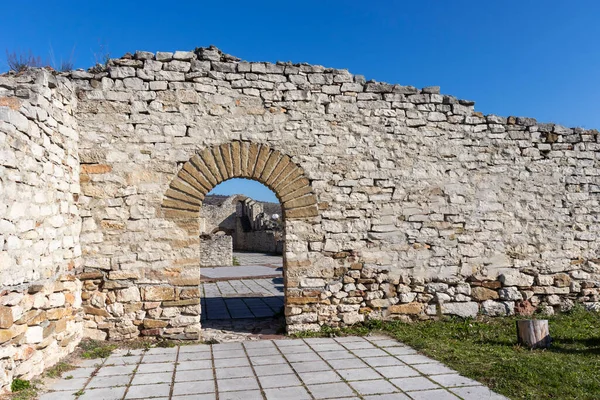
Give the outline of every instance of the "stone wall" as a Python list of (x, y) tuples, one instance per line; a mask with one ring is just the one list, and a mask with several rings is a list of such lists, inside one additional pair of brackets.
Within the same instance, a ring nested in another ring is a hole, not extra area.
[(73, 276), (82, 261), (79, 240), (81, 223), (78, 205), (79, 181), (78, 135), (76, 122), (73, 115), (76, 102), (72, 83), (64, 77), (57, 77), (46, 71), (40, 70), (17, 75), (0, 76), (0, 391), (6, 390), (15, 377), (29, 379), (74, 350), (82, 335), (81, 296), (81, 283)]
[(238, 202), (247, 198), (246, 196), (240, 195), (234, 195), (227, 198), (219, 204), (204, 204), (200, 213), (200, 229), (201, 233), (209, 234), (213, 234), (220, 231), (230, 234), (236, 229), (236, 211)]
[(237, 251), (282, 254), (283, 250), (283, 246), (282, 233), (269, 230), (250, 231), (246, 232), (241, 229), (236, 229), (233, 235), (233, 248)]
[[(103, 271), (105, 281), (122, 288), (167, 282), (176, 274), (192, 278), (199, 273), (192, 267), (198, 250), (196, 224), (203, 197), (216, 183), (232, 177), (248, 177), (263, 182), (277, 193), (284, 206), (286, 236), (286, 307), (288, 330), (316, 329), (322, 324), (352, 323), (370, 317), (413, 315), (428, 317), (431, 307), (440, 307), (442, 313), (470, 314), (503, 307), (509, 312), (521, 297), (539, 305), (557, 307), (575, 300), (591, 305), (598, 301), (598, 228), (597, 132), (538, 123), (534, 119), (483, 115), (475, 111), (471, 102), (440, 94), (437, 86), (423, 89), (370, 81), (342, 70), (302, 64), (243, 62), (212, 48), (195, 52), (145, 53), (114, 61), (106, 73), (73, 73), (74, 82), (80, 89), (81, 162), (106, 166), (106, 171), (84, 185), (86, 213), (99, 220), (110, 214), (114, 224), (83, 235), (84, 246), (99, 250), (85, 260), (87, 269)], [(141, 321), (141, 315), (130, 314), (116, 323)], [(293, 176), (281, 171), (291, 164), (300, 168)], [(285, 199), (285, 186), (293, 189), (294, 199)], [(568, 287), (554, 283), (565, 281), (560, 274), (569, 275)], [(113, 279), (110, 275), (129, 274), (126, 280)], [(312, 195), (319, 205), (316, 211), (311, 208)], [(237, 161), (251, 165), (251, 172)]]
[(229, 266), (233, 266), (233, 253), (232, 236), (226, 235), (201, 235), (200, 240), (200, 252), (199, 261), (201, 267), (208, 267)]
[[(475, 111), (473, 102), (441, 94), (438, 87), (417, 88), (370, 81), (346, 71), (305, 64), (244, 62), (210, 47), (190, 52), (140, 52), (112, 61), (105, 72), (75, 71), (68, 76), (76, 90), (81, 184), (79, 211), (83, 219), (81, 234), (86, 335), (119, 339), (148, 335), (194, 339), (199, 334), (199, 220), (204, 197), (216, 184), (235, 177), (254, 179), (274, 190), (282, 204), (285, 230), (284, 267), (287, 329), (291, 332), (352, 323), (369, 318), (427, 318), (440, 313), (470, 316), (479, 313), (497, 315), (528, 311), (536, 307), (549, 311), (567, 309), (577, 302), (594, 309), (599, 305), (600, 278), (598, 210), (600, 194), (599, 162), (600, 138), (597, 131), (540, 123), (530, 118), (484, 115)], [(15, 77), (4, 80), (17, 87)]]

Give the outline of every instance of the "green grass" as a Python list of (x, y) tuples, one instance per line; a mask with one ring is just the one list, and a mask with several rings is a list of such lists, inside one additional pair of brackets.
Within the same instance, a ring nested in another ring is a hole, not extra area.
[(17, 378), (12, 381), (11, 386), (12, 394), (8, 397), (12, 400), (32, 400), (37, 398), (38, 394), (38, 386), (40, 382), (36, 380), (31, 381), (23, 380)]
[(75, 366), (65, 362), (58, 362), (57, 364), (45, 371), (45, 376), (51, 378), (56, 378), (61, 377), (64, 372), (70, 371), (76, 369), (76, 367)]
[(81, 357), (87, 359), (105, 358), (109, 356), (118, 346), (113, 343), (99, 341), (88, 339), (84, 340), (83, 339), (79, 345), (79, 347), (84, 351), (81, 353)]
[(373, 332), (383, 332), (446, 364), (463, 375), (478, 380), (498, 392), (512, 399), (600, 399), (600, 315), (577, 308), (570, 313), (544, 318), (549, 320), (550, 333), (553, 340), (551, 348), (544, 350), (529, 350), (516, 344), (516, 317), (474, 320), (453, 319), (441, 321), (422, 321), (409, 324), (398, 322), (373, 322), (343, 330), (324, 329), (321, 335), (350, 334), (364, 335)]

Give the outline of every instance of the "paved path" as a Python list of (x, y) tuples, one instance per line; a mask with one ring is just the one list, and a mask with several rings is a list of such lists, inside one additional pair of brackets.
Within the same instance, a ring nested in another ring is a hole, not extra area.
[(201, 304), (202, 314), (202, 320), (239, 319), (272, 317), (281, 312), (284, 303), (282, 278), (272, 278), (270, 279), (235, 280), (220, 281), (212, 283), (203, 283)]
[(475, 381), (462, 377), (458, 373), (396, 341), (383, 336), (268, 340), (206, 345), (190, 345), (172, 348), (154, 348), (147, 351), (139, 350), (119, 350), (105, 360), (86, 360), (78, 369), (64, 373), (65, 377), (47, 385), (52, 392), (41, 395), (40, 400), (56, 400), (75, 399), (74, 392), (83, 391), (78, 400), (144, 399), (167, 400), (254, 400), (279, 400), (354, 399), (375, 400), (429, 399), (433, 400), (458, 399), (478, 400), (487, 399), (506, 399)]
[(281, 267), (283, 264), (283, 259), (281, 255), (275, 255), (264, 253), (237, 252), (236, 252), (233, 252), (233, 256), (239, 261), (240, 265), (266, 265), (277, 266)]

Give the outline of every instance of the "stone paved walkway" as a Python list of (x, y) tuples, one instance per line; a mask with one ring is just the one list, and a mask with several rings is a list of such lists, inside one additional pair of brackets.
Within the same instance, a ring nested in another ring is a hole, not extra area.
[(221, 281), (202, 284), (202, 296), (201, 300), (202, 320), (236, 319), (272, 317), (281, 311), (284, 302), (283, 291), (283, 278), (273, 278), (271, 279), (236, 280)]
[(50, 392), (42, 395), (39, 400), (54, 400), (75, 399), (75, 392), (80, 394), (79, 400), (117, 400), (126, 399), (185, 400), (189, 399), (206, 400), (283, 400), (350, 399), (376, 400), (429, 399), (434, 400), (457, 399), (474, 400), (507, 398), (496, 394), (477, 382), (461, 376), (455, 371), (386, 336), (267, 340), (207, 345), (190, 345), (172, 348), (155, 348), (148, 350), (119, 350), (105, 360), (85, 360), (78, 369), (65, 373), (65, 377), (49, 385)]

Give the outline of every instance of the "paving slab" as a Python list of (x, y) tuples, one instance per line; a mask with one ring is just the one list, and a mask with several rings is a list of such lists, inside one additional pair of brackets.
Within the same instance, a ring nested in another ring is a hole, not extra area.
[(333, 338), (257, 340), (206, 345), (199, 344), (169, 348), (155, 348), (128, 356), (126, 351), (117, 351), (106, 360), (82, 363), (80, 367), (47, 384), (48, 393), (40, 394), (39, 400), (75, 399), (74, 392), (84, 393), (78, 399), (111, 400), (139, 399), (204, 400), (281, 400), (314, 400), (337, 399), (354, 400), (454, 399), (477, 400), (482, 399), (507, 400), (478, 382), (464, 377), (441, 363), (419, 354), (405, 345), (386, 337), (348, 337)]

